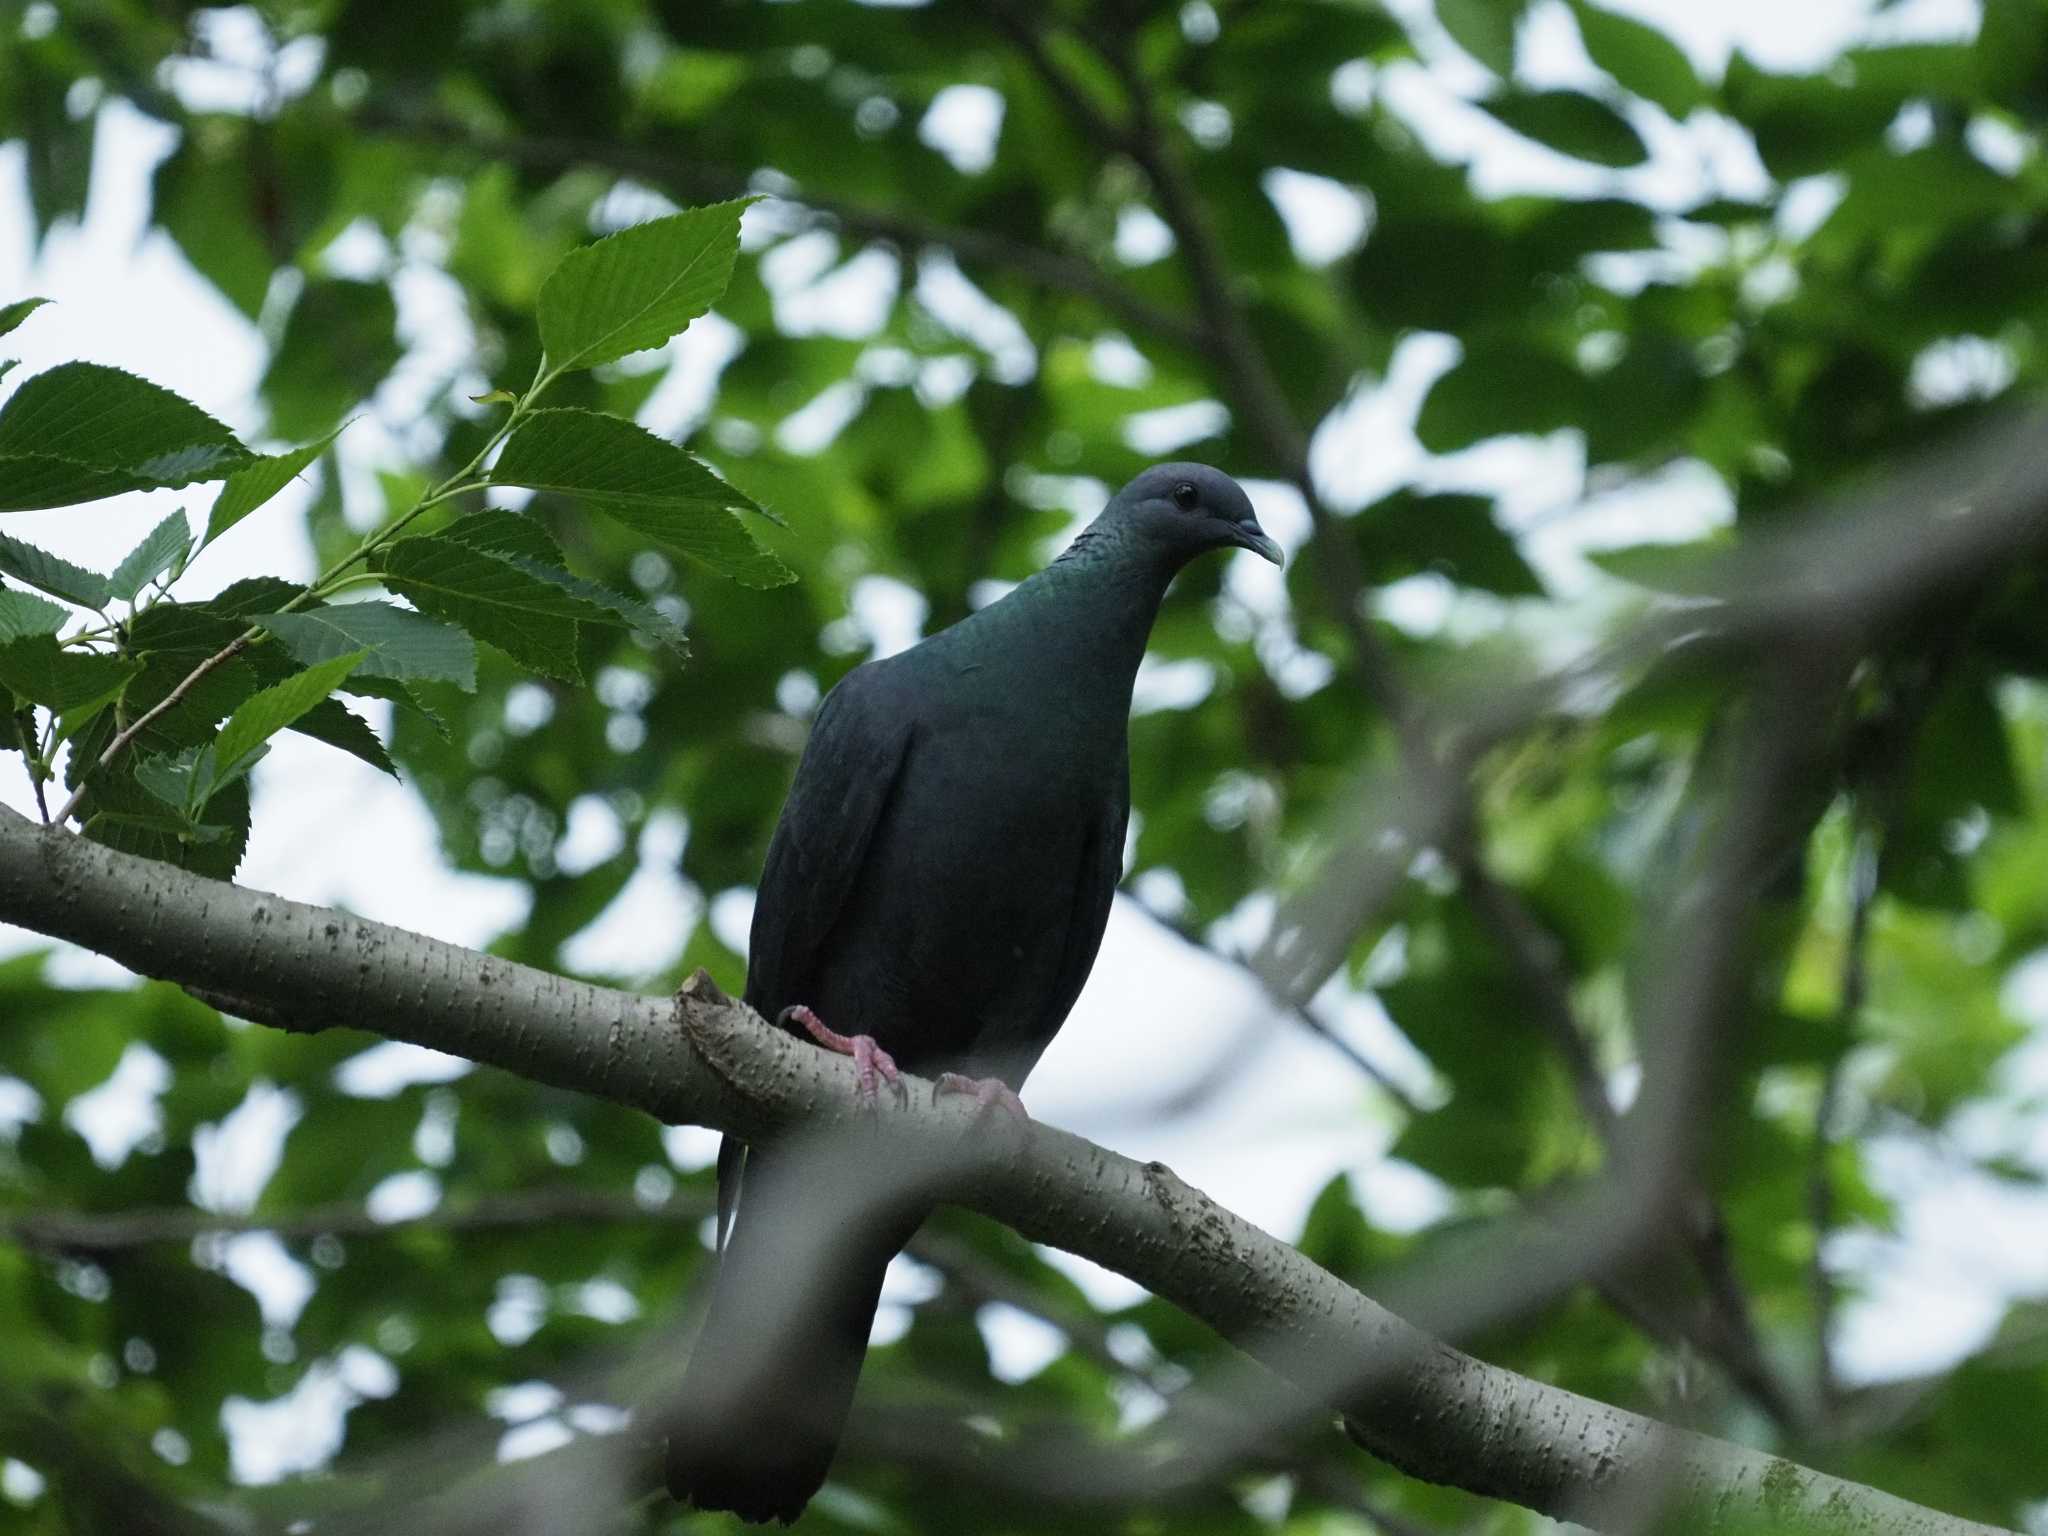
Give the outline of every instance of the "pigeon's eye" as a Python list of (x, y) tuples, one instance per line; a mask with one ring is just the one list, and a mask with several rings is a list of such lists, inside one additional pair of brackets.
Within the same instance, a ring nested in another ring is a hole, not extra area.
[(1196, 509), (1199, 501), (1198, 491), (1191, 482), (1180, 482), (1172, 489), (1172, 500), (1180, 510), (1190, 512)]

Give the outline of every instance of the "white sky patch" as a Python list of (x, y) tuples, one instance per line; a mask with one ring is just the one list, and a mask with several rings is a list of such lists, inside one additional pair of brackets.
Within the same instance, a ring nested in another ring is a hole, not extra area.
[(990, 1369), (998, 1380), (1013, 1384), (1030, 1379), (1067, 1351), (1067, 1337), (1058, 1327), (1006, 1303), (988, 1303), (976, 1310), (976, 1322), (990, 1356)]
[(386, 1396), (397, 1387), (396, 1371), (381, 1356), (361, 1346), (348, 1346), (336, 1359), (314, 1361), (290, 1392), (265, 1403), (232, 1396), (222, 1406), (222, 1423), (229, 1439), (232, 1480), (241, 1485), (266, 1485), (327, 1465), (342, 1445), (346, 1413), (367, 1398)]
[(437, 1207), (441, 1198), (441, 1183), (437, 1176), (425, 1170), (406, 1170), (386, 1176), (372, 1188), (364, 1202), (366, 1212), (372, 1219), (382, 1223), (400, 1222), (425, 1216)]
[(224, 1213), (239, 1213), (251, 1210), (279, 1164), (288, 1133), (303, 1113), (297, 1096), (264, 1080), (253, 1082), (241, 1102), (217, 1123), (198, 1126), (192, 1139), (195, 1165), (190, 1196), (203, 1209)]
[(335, 1071), (335, 1083), (344, 1093), (361, 1098), (390, 1098), (413, 1084), (447, 1082), (466, 1074), (473, 1065), (461, 1058), (402, 1041), (383, 1041), (345, 1060)]
[(12, 1140), (16, 1138), (22, 1126), (32, 1121), (39, 1120), (42, 1112), (42, 1099), (30, 1085), (18, 1078), (0, 1074), (0, 1139)]
[(949, 256), (929, 252), (920, 259), (914, 296), (927, 312), (949, 330), (981, 349), (989, 358), (991, 376), (999, 383), (1015, 384), (1031, 377), (1037, 367), (1036, 350), (1015, 318), (980, 290)]
[(662, 1126), (660, 1133), (664, 1151), (672, 1163), (681, 1171), (692, 1172), (712, 1165), (715, 1161), (722, 1135), (701, 1125)]
[(523, 1343), (537, 1331), (546, 1318), (548, 1307), (548, 1292), (540, 1281), (529, 1275), (515, 1274), (500, 1277), (495, 1296), (487, 1311), (486, 1323), (495, 1338), (504, 1346), (513, 1347)]
[(659, 365), (668, 370), (636, 414), (636, 421), (651, 432), (673, 441), (681, 441), (703, 423), (709, 413), (720, 375), (744, 347), (744, 335), (739, 329), (714, 311), (698, 317), (682, 335), (671, 340)]
[(1089, 366), (1091, 374), (1101, 382), (1118, 388), (1137, 389), (1148, 383), (1154, 374), (1150, 361), (1122, 333), (1109, 333), (1094, 339), (1089, 348)]
[(1186, 658), (1174, 661), (1161, 661), (1148, 653), (1141, 661), (1134, 688), (1131, 714), (1135, 717), (1162, 711), (1189, 709), (1198, 704), (1213, 691), (1217, 677), (1211, 664), (1199, 658)]
[(826, 335), (854, 340), (875, 334), (886, 323), (901, 281), (901, 263), (894, 254), (875, 245), (839, 262), (840, 242), (825, 231), (811, 231), (791, 238), (762, 257), (760, 274), (771, 295), (777, 329), (794, 336)]
[(316, 1288), (312, 1273), (291, 1255), (274, 1233), (258, 1231), (234, 1234), (220, 1239), (219, 1268), (257, 1299), (264, 1323), (271, 1329), (291, 1329)]
[(0, 1494), (18, 1504), (28, 1504), (39, 1498), (46, 1485), (45, 1477), (26, 1464), (11, 1457), (0, 1461)]
[(913, 587), (893, 577), (870, 575), (857, 579), (849, 592), (849, 608), (853, 618), (870, 640), (873, 658), (880, 659), (898, 653), (919, 642), (929, 613), (929, 601)]
[(829, 447), (839, 434), (859, 413), (866, 401), (867, 391), (854, 380), (842, 379), (826, 387), (803, 406), (783, 419), (775, 429), (775, 441), (787, 453), (805, 456), (816, 454)]
[(1263, 175), (1262, 186), (1285, 223), (1291, 245), (1298, 259), (1311, 268), (1326, 267), (1355, 249), (1366, 232), (1370, 205), (1358, 192), (1332, 179), (1285, 168), (1274, 168)]
[(134, 1149), (162, 1128), (162, 1114), (157, 1099), (170, 1084), (172, 1074), (160, 1055), (145, 1045), (132, 1043), (126, 1047), (112, 1074), (102, 1083), (70, 1100), (63, 1113), (63, 1123), (85, 1140), (96, 1163), (103, 1168), (119, 1167)]
[(918, 127), (919, 140), (942, 153), (961, 174), (977, 175), (987, 170), (994, 160), (1005, 111), (1005, 100), (995, 89), (981, 84), (954, 84), (937, 92)]
[(1113, 242), (1114, 255), (1119, 262), (1128, 267), (1142, 267), (1162, 259), (1172, 252), (1176, 243), (1171, 228), (1150, 208), (1140, 204), (1129, 204), (1119, 210)]
[(672, 811), (659, 811), (650, 816), (640, 836), (636, 871), (597, 918), (563, 945), (562, 960), (571, 970), (587, 974), (639, 978), (665, 970), (679, 958), (704, 909), (700, 894), (681, 876), (680, 863), (687, 833), (686, 820)]
[(755, 902), (755, 892), (750, 889), (731, 889), (717, 893), (710, 904), (709, 917), (713, 932), (720, 941), (737, 954), (744, 955), (748, 952), (750, 930)]
[(1200, 400), (1131, 414), (1124, 418), (1122, 434), (1126, 443), (1135, 451), (1155, 457), (1168, 456), (1192, 443), (1216, 436), (1228, 427), (1231, 412), (1220, 401)]
[(625, 846), (625, 828), (617, 812), (604, 797), (586, 793), (575, 798), (568, 807), (563, 831), (554, 848), (555, 863), (562, 874), (572, 877), (583, 874), (616, 856)]
[(500, 1438), (496, 1451), (496, 1459), (501, 1463), (510, 1463), (533, 1458), (558, 1449), (574, 1439), (574, 1432), (560, 1420), (550, 1417), (523, 1424), (509, 1430)]
[(538, 1379), (491, 1389), (485, 1394), (485, 1409), (488, 1414), (509, 1424), (518, 1424), (552, 1412), (563, 1404), (563, 1393), (552, 1384)]

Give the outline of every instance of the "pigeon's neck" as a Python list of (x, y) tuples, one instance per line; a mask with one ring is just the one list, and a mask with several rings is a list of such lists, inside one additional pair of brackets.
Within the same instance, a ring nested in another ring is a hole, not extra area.
[(1086, 529), (1053, 564), (1031, 577), (996, 607), (1010, 610), (1002, 620), (1028, 626), (1033, 636), (1029, 649), (1036, 665), (1065, 673), (1067, 686), (1083, 675), (1119, 685), (1126, 703), (1164, 594), (1180, 563), (1129, 530), (1097, 521)]

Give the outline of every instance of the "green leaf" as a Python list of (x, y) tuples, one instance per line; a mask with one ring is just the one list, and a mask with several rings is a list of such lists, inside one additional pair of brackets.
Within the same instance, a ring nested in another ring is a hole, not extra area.
[(795, 579), (787, 567), (760, 547), (738, 517), (741, 512), (761, 509), (682, 449), (623, 419), (579, 410), (536, 411), (510, 438), (490, 476), (495, 483), (531, 487), (573, 496), (654, 540), (662, 549), (700, 563), (747, 586), (770, 588)]
[(30, 633), (0, 646), (0, 683), (21, 699), (58, 711), (80, 708), (118, 692), (141, 669), (138, 663), (115, 657), (65, 648), (50, 633)]
[(578, 620), (607, 621), (604, 611), (525, 571), (509, 557), (450, 538), (443, 534), (401, 540), (382, 552), (382, 570), (387, 586), (425, 613), (449, 621), (493, 645), (531, 669), (568, 681), (580, 681), (582, 673), (576, 655)]
[(293, 731), (331, 745), (396, 778), (398, 773), (383, 744), (369, 724), (351, 711), (337, 698), (328, 698), (313, 707), (290, 727)]
[(319, 457), (342, 427), (337, 426), (323, 437), (285, 453), (258, 458), (228, 477), (210, 512), (202, 546), (210, 544), (272, 498)]
[(252, 456), (222, 423), (174, 393), (113, 367), (68, 362), (29, 379), (0, 410), (0, 512), (62, 506), (137, 489), (168, 488), (220, 477), (246, 464)]
[(1648, 149), (1634, 129), (1616, 110), (1590, 96), (1566, 89), (1534, 92), (1505, 92), (1480, 104), (1505, 126), (1568, 157), (1617, 168), (1639, 165), (1648, 157)]
[(1598, 568), (1620, 580), (1655, 591), (1691, 597), (1727, 597), (1730, 570), (1726, 557), (1734, 547), (1733, 538), (1725, 533), (1687, 543), (1648, 544), (1586, 552), (1586, 558)]
[[(168, 831), (182, 838), (200, 833), (195, 815), (213, 793), (247, 774), (269, 749), (260, 747), (245, 755), (233, 773), (224, 777), (215, 771), (216, 755), (211, 745), (194, 745), (175, 753), (157, 754), (138, 758), (133, 765), (133, 780), (151, 795), (181, 813), (172, 826), (157, 826), (151, 830)], [(146, 814), (130, 812), (121, 818), (130, 826), (145, 826)], [(221, 836), (224, 829), (206, 829)]]
[(680, 625), (648, 604), (598, 583), (587, 581), (562, 568), (562, 553), (537, 519), (504, 509), (487, 508), (464, 517), (442, 532), (442, 536), (503, 557), (527, 574), (589, 604), (591, 611), (579, 616), (593, 622), (605, 622), (607, 615), (683, 658), (689, 656), (688, 638)]
[(1586, 381), (1569, 363), (1518, 339), (1471, 342), (1459, 364), (1437, 380), (1421, 407), (1416, 426), (1417, 438), (1433, 453), (1449, 453), (1491, 437), (1507, 434), (1550, 432), (1580, 422)]
[(0, 644), (29, 635), (41, 634), (56, 635), (70, 617), (68, 610), (43, 598), (10, 590), (0, 590)]
[(387, 283), (329, 278), (309, 282), (293, 306), (261, 384), (261, 391), (270, 409), (268, 432), (283, 439), (316, 439), (330, 434), (348, 411), (372, 394), (401, 357), (395, 300)]
[(473, 640), (461, 630), (389, 603), (375, 601), (328, 605), (308, 611), (260, 615), (254, 621), (275, 636), (296, 660), (311, 665), (352, 651), (362, 653), (358, 674), (401, 680), (448, 681), (471, 693), (475, 690), (476, 655)]
[(422, 700), (417, 691), (408, 685), (386, 678), (367, 676), (359, 669), (339, 691), (358, 698), (376, 698), (392, 704), (395, 709), (404, 710), (424, 724), (444, 743), (452, 740), (452, 732), (445, 715)]
[(1496, 592), (1504, 596), (1541, 596), (1544, 588), (1522, 556), (1515, 540), (1496, 525), (1490, 498), (1467, 494), (1425, 494), (1403, 489), (1362, 511), (1356, 520), (1361, 560), (1367, 579), (1378, 587), (1422, 571), (1435, 571), (1464, 586)]
[(46, 298), (32, 297), (0, 306), (0, 336), (14, 331), (35, 309), (51, 302)]
[(190, 532), (183, 510), (178, 510), (160, 521), (120, 563), (108, 579), (108, 587), (112, 598), (131, 602), (147, 584), (182, 561), (191, 545)]
[(102, 609), (113, 599), (108, 578), (74, 565), (41, 549), (0, 534), (0, 571), (53, 596), (90, 608)]
[(1516, 28), (1524, 9), (1521, 0), (1436, 0), (1437, 20), (1464, 50), (1504, 80), (1512, 76), (1515, 54)]
[(273, 735), (295, 723), (326, 698), (356, 667), (366, 653), (358, 650), (320, 663), (250, 697), (229, 716), (213, 746), (220, 782), (226, 783), (241, 770), (240, 763)]
[(1594, 64), (1614, 78), (1622, 87), (1680, 119), (1707, 102), (1708, 95), (1685, 51), (1657, 28), (1581, 0), (1571, 0), (1584, 45)]
[(738, 249), (740, 217), (753, 198), (743, 198), (692, 209), (626, 229), (567, 255), (541, 287), (537, 309), (543, 349), (551, 367), (562, 370), (586, 368), (664, 343), (705, 312), (726, 289)]

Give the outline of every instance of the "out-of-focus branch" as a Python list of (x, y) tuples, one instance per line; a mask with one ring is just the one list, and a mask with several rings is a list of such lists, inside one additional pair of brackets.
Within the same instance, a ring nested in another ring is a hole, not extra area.
[(484, 1196), (470, 1202), (395, 1220), (378, 1219), (361, 1202), (335, 1202), (277, 1214), (211, 1212), (194, 1208), (156, 1208), (110, 1214), (29, 1209), (0, 1214), (0, 1233), (29, 1248), (80, 1254), (103, 1253), (145, 1246), (262, 1231), (283, 1238), (392, 1236), (420, 1228), (459, 1233), (577, 1224), (601, 1224), (633, 1221), (694, 1224), (713, 1212), (712, 1200), (685, 1192), (653, 1205), (595, 1188), (555, 1187)]
[[(1080, 295), (1097, 303), (1131, 327), (1189, 351), (1199, 350), (1206, 341), (1202, 328), (1130, 290), (1093, 261), (985, 229), (943, 224), (903, 211), (859, 204), (810, 189), (775, 193), (814, 222), (835, 226), (858, 238), (879, 241), (909, 252), (931, 249), (950, 251), (965, 264), (1007, 269), (1054, 294)], [(484, 133), (441, 113), (379, 99), (358, 108), (354, 119), (364, 130), (458, 151), (485, 163), (502, 162), (545, 169), (591, 166), (638, 179), (690, 203), (723, 200), (762, 190), (745, 175), (646, 145), (569, 137)]]
[[(1862, 1532), (1881, 1519), (1908, 1533), (1983, 1530), (1842, 1481), (1546, 1387), (1451, 1350), (1172, 1176), (1045, 1125), (986, 1124), (958, 1098), (931, 1102), (928, 1083), (887, 1113), (860, 1108), (849, 1061), (799, 1044), (722, 995), (701, 972), (675, 1001), (635, 996), (551, 975), (342, 913), (252, 892), (100, 846), (0, 809), (0, 919), (83, 944), (148, 976), (289, 1002), (312, 1019), (364, 1027), (643, 1110), (669, 1122), (705, 1124), (752, 1138), (792, 1128), (857, 1138), (875, 1168), (889, 1170), (894, 1193), (979, 1208), (1030, 1240), (1052, 1243), (1114, 1269), (1203, 1320), (1306, 1398), (1342, 1406), (1378, 1454), (1404, 1468), (1567, 1516), (1595, 1499), (1623, 1468), (1667, 1465), (1708, 1526), (1764, 1512), (1808, 1520), (1816, 1531)], [(1645, 1075), (1645, 1099), (1681, 1111), (1686, 1103), (1658, 1087), (1660, 1061)]]

